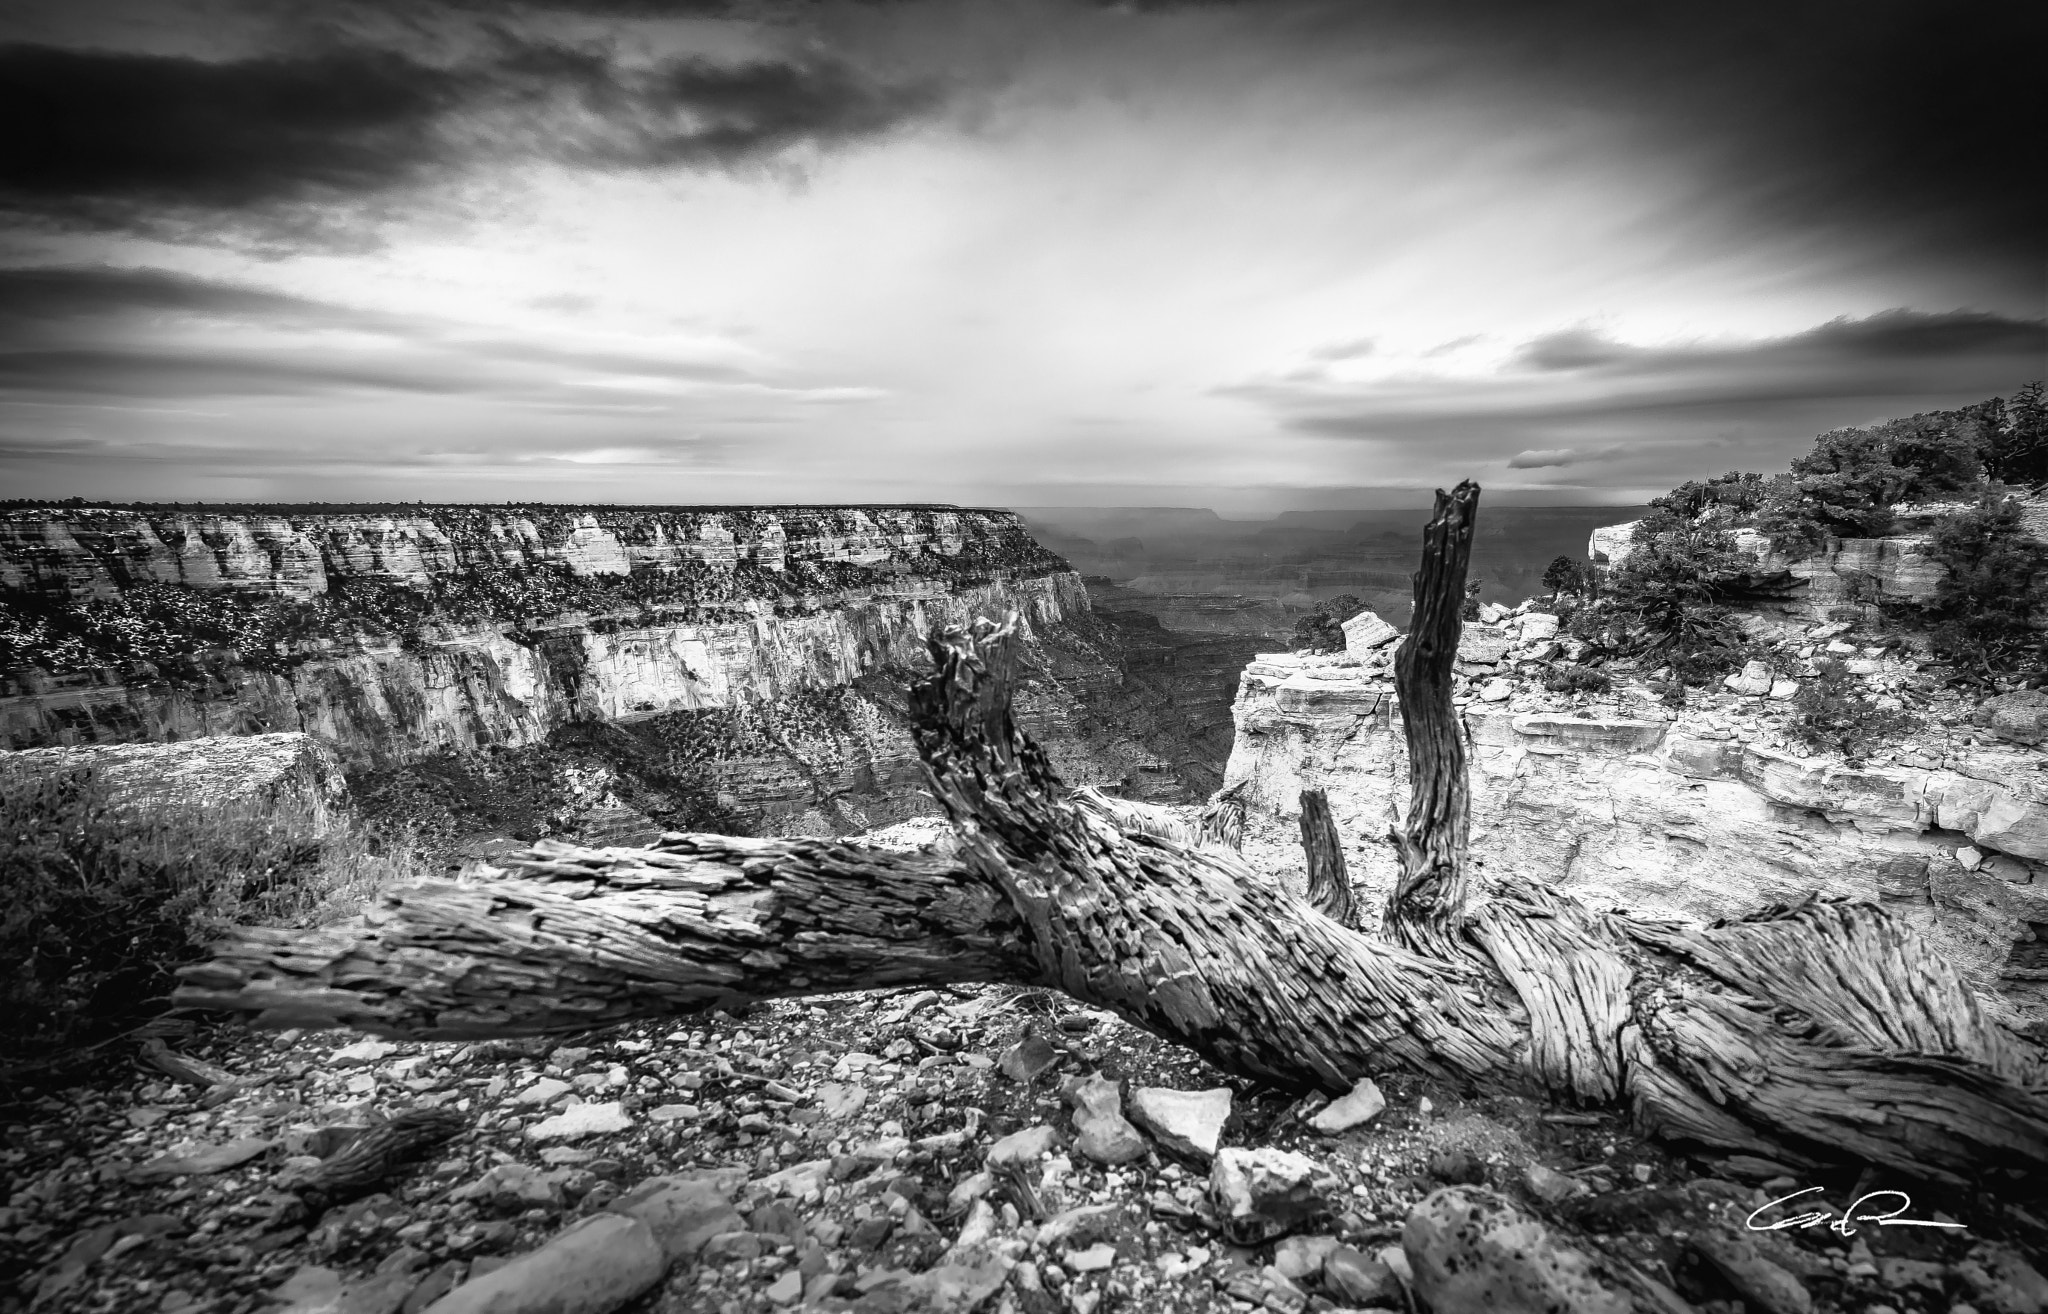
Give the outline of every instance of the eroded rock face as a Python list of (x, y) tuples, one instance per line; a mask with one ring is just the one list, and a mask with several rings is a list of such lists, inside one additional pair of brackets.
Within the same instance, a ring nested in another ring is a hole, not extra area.
[(231, 738), (217, 737), (165, 744), (147, 743), (42, 748), (0, 755), (0, 770), (35, 775), (93, 771), (115, 806), (168, 806), (198, 810), (238, 807), (303, 811), (323, 819), (347, 794), (336, 755), (305, 733), (289, 732)]
[[(2048, 956), (2037, 948), (2048, 933), (2048, 757), (2041, 748), (1979, 748), (1948, 757), (1944, 767), (1850, 766), (1839, 759), (1805, 757), (1678, 720), (1509, 711), (1476, 700), (1464, 708), (1472, 791), (1472, 853), (1481, 873), (1496, 865), (1612, 908), (1699, 920), (1736, 916), (1821, 891), (1876, 899), (1931, 938), (2005, 1016), (2048, 1016)], [(1238, 735), (1225, 779), (1250, 808), (1247, 856), (1269, 851), (1276, 872), (1300, 866), (1296, 817), (1302, 788), (1323, 787), (1348, 846), (1346, 858), (1362, 907), (1382, 906), (1398, 871), (1392, 847), (1380, 842), (1408, 806), (1406, 741), (1390, 673), (1383, 666), (1271, 653), (1247, 669), (1236, 706)], [(1981, 855), (1973, 870), (1955, 856), (1972, 847)]]
[[(1031, 539), (1012, 513), (905, 507), (519, 513), (454, 506), (405, 515), (201, 516), (65, 509), (0, 515), (0, 585), (85, 598), (156, 584), (299, 599), (314, 628), (286, 657), (203, 651), (166, 668), (0, 671), (0, 747), (175, 740), (302, 731), (331, 747), (350, 769), (396, 767), (441, 753), (533, 745), (574, 723), (700, 716), (716, 769), (718, 792), (765, 833), (835, 834), (887, 824), (921, 810), (916, 759), (899, 711), (906, 671), (926, 661), (925, 638), (936, 627), (1020, 613), (1039, 675), (1018, 696), (1019, 717), (1073, 783), (1116, 784), (1135, 797), (1183, 799), (1215, 785), (1229, 730), (1216, 725), (1193, 790), (1181, 777), (1189, 736), (1153, 703), (1220, 702), (1214, 689), (1160, 689), (1136, 677), (1094, 615), (1079, 577)], [(379, 598), (427, 615), (405, 638), (388, 635)], [(767, 719), (772, 733), (727, 733)]]

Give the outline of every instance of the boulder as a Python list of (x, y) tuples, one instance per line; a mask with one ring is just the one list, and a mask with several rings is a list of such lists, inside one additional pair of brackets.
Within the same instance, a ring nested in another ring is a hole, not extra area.
[(650, 1227), (636, 1218), (605, 1212), (564, 1230), (538, 1249), (518, 1257), (494, 1271), (458, 1286), (428, 1307), (424, 1314), (607, 1314), (660, 1282), (669, 1262)]
[(1351, 1305), (1369, 1308), (1375, 1307), (1400, 1308), (1404, 1306), (1401, 1280), (1390, 1265), (1355, 1248), (1340, 1245), (1331, 1250), (1322, 1260), (1322, 1280), (1325, 1288)]
[(1355, 657), (1364, 656), (1380, 648), (1398, 636), (1398, 629), (1368, 609), (1359, 613), (1342, 623), (1347, 655)]
[(744, 1171), (727, 1169), (714, 1172), (648, 1178), (608, 1205), (606, 1212), (635, 1220), (647, 1228), (665, 1257), (664, 1264), (695, 1257), (714, 1236), (744, 1230), (745, 1223), (730, 1201), (745, 1178)]
[(998, 1140), (988, 1151), (986, 1161), (990, 1167), (1020, 1167), (1030, 1165), (1050, 1153), (1057, 1140), (1057, 1133), (1051, 1125), (1038, 1124), (1010, 1134)]
[(1435, 1314), (1545, 1314), (1566, 1309), (1578, 1314), (1632, 1314), (1636, 1304), (1626, 1290), (1613, 1282), (1596, 1259), (1557, 1236), (1543, 1223), (1492, 1192), (1472, 1187), (1447, 1187), (1428, 1196), (1410, 1213), (1403, 1230), (1403, 1249), (1411, 1265), (1417, 1294)]
[(1770, 694), (1776, 681), (1769, 667), (1761, 660), (1751, 660), (1741, 672), (1728, 675), (1723, 681), (1723, 686), (1732, 692), (1749, 696), (1766, 696)]
[(1325, 1134), (1335, 1134), (1371, 1121), (1386, 1108), (1386, 1100), (1375, 1082), (1369, 1077), (1358, 1081), (1351, 1091), (1313, 1115), (1308, 1121), (1312, 1128)]
[(1211, 1172), (1209, 1195), (1225, 1233), (1237, 1245), (1254, 1245), (1281, 1237), (1326, 1219), (1330, 1212), (1327, 1195), (1338, 1183), (1319, 1163), (1301, 1154), (1268, 1147), (1257, 1149), (1228, 1148), (1218, 1151)]
[(1498, 663), (1506, 654), (1511, 646), (1510, 638), (1504, 630), (1494, 626), (1468, 624), (1462, 627), (1457, 653), (1457, 661), (1478, 665), (1492, 665)]
[(1216, 1154), (1222, 1130), (1231, 1113), (1232, 1092), (1228, 1086), (1192, 1092), (1168, 1088), (1135, 1087), (1130, 1093), (1129, 1114), (1133, 1121), (1152, 1135), (1165, 1149), (1207, 1162)]
[(2048, 690), (2035, 689), (2012, 692), (1988, 699), (1983, 703), (1984, 723), (1994, 734), (2008, 741), (2029, 746), (2048, 743)]
[(1519, 631), (1520, 640), (1525, 644), (1553, 639), (1559, 631), (1560, 619), (1556, 614), (1531, 612), (1521, 616)]

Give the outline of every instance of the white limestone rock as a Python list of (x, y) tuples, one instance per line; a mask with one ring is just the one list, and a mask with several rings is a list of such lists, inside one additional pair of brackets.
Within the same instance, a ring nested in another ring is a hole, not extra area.
[(1164, 1148), (1191, 1157), (1207, 1161), (1217, 1153), (1222, 1129), (1230, 1116), (1233, 1092), (1227, 1087), (1190, 1091), (1167, 1088), (1135, 1087), (1130, 1093), (1128, 1111), (1132, 1120), (1152, 1135)]

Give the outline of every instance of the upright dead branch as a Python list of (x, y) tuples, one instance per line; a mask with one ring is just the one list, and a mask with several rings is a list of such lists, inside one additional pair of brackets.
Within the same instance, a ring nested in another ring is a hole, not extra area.
[(1435, 514), (1425, 529), (1421, 566), (1414, 578), (1414, 614), (1410, 629), (1395, 659), (1396, 682), (1408, 749), (1411, 796), (1404, 824), (1393, 835), (1402, 870), (1388, 905), (1386, 923), (1395, 937), (1412, 948), (1437, 953), (1451, 953), (1471, 896), (1466, 868), (1469, 800), (1462, 728), (1451, 700), (1451, 682), (1461, 631), (1461, 612), (1480, 488), (1468, 479), (1450, 493), (1436, 492)]
[(1345, 926), (1356, 928), (1358, 921), (1340, 834), (1331, 813), (1325, 791), (1317, 787), (1300, 791), (1300, 827), (1306, 862), (1308, 902), (1327, 916)]

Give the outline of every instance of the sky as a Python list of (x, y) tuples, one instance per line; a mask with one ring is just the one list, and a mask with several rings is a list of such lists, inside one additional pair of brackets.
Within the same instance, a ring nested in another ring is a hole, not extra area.
[(953, 502), (976, 505), (1208, 505), (1230, 515), (1398, 503), (1469, 476), (1502, 501), (1628, 503), (1728, 469), (1780, 470), (1821, 431), (2004, 395), (2048, 373), (2048, 189), (2038, 155), (2048, 104), (2029, 60), (2048, 43), (2048, 6), (2001, 3), (1667, 3), (967, 0), (10, 0), (0, 18), (0, 496), (193, 501)]

